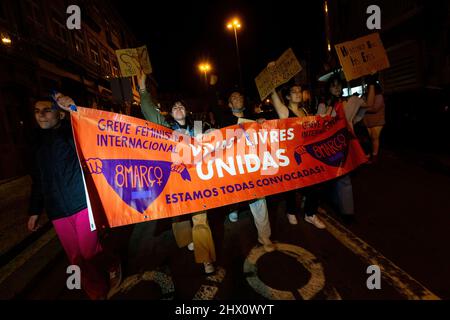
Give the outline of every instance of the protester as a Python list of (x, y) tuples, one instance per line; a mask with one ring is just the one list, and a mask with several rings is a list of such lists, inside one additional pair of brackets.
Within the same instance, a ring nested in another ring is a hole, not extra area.
[[(284, 96), (288, 102), (287, 107), (283, 102), (275, 90), (273, 91), (271, 95), (275, 109), (277, 112), (280, 119), (300, 117), (305, 117), (309, 115), (308, 110), (304, 107), (302, 107), (303, 98), (301, 86), (294, 84), (289, 84), (284, 91)], [(313, 186), (311, 187), (303, 188), (301, 191), (305, 198), (304, 203), (305, 221), (320, 229), (326, 228), (325, 224), (320, 219), (316, 214), (319, 206), (319, 200), (318, 195), (320, 186)], [(290, 224), (297, 225), (298, 221), (296, 217), (296, 213), (299, 209), (296, 200), (297, 190), (293, 190), (285, 193), (287, 210), (287, 217)], [(269, 66), (273, 66), (273, 64), (269, 64)]]
[[(275, 247), (270, 239), (271, 234), (271, 230), (266, 200), (265, 198), (262, 198), (236, 204), (228, 206), (229, 211), (229, 220), (235, 223), (238, 219), (238, 213), (241, 208), (248, 205), (253, 216), (258, 235), (258, 242), (263, 245), (265, 251), (270, 252), (274, 251)], [(252, 112), (245, 107), (244, 97), (239, 91), (233, 91), (229, 96), (228, 102), (229, 110), (224, 116), (221, 123), (223, 127), (226, 127), (238, 124), (239, 119), (256, 120), (252, 115)]]
[(381, 86), (377, 81), (373, 81), (369, 84), (374, 85), (375, 91), (375, 96), (374, 100), (373, 105), (368, 106), (365, 116), (363, 120), (365, 125), (367, 128), (372, 143), (371, 162), (375, 163), (378, 161), (378, 157), (380, 148), (380, 135), (385, 124), (385, 106), (384, 99)]
[[(75, 148), (70, 121), (66, 120), (66, 113), (57, 106), (69, 111), (70, 105), (75, 105), (74, 100), (59, 93), (53, 99), (49, 97), (37, 100), (34, 105), (35, 118), (40, 128), (35, 136), (32, 179), (33, 179), (29, 212), (28, 229), (33, 232), (39, 229), (39, 219), (44, 209), (54, 227), (71, 265), (79, 265), (81, 272), (81, 283), (82, 287), (90, 299), (106, 299), (108, 290), (118, 286), (121, 280), (121, 266), (117, 263), (111, 267), (104, 266), (100, 261), (104, 261), (104, 251), (100, 242), (98, 232), (90, 230), (90, 225), (82, 173)], [(110, 269), (110, 285), (107, 280), (107, 269)]]
[[(194, 250), (195, 260), (198, 263), (202, 263), (204, 267), (205, 273), (210, 274), (215, 272), (214, 263), (216, 259), (215, 248), (210, 227), (208, 223), (206, 211), (191, 214), (193, 224), (192, 228), (189, 221), (180, 221), (181, 218), (175, 218), (172, 227), (175, 238), (179, 247), (183, 247), (188, 246), (188, 250)], [(146, 75), (142, 71), (139, 77), (139, 89), (141, 100), (141, 108), (145, 118), (147, 120), (190, 135), (191, 136), (195, 135), (193, 123), (187, 118), (186, 104), (181, 100), (175, 101), (172, 105), (171, 111), (172, 121), (170, 122), (166, 121), (164, 117), (158, 112), (150, 94), (146, 89)]]
[[(347, 100), (342, 97), (344, 83), (339, 74), (334, 74), (328, 80), (326, 86), (326, 98), (319, 104), (317, 114), (322, 116), (326, 115), (330, 115), (334, 117), (339, 114), (346, 119), (350, 130), (354, 133), (353, 125), (362, 119), (365, 110), (361, 109), (373, 104), (374, 90), (373, 86), (370, 86), (367, 101), (367, 103), (359, 97), (353, 96)], [(331, 182), (332, 190), (332, 199), (338, 210), (344, 223), (350, 224), (355, 222), (355, 218), (353, 192), (351, 179), (349, 173), (336, 179)]]

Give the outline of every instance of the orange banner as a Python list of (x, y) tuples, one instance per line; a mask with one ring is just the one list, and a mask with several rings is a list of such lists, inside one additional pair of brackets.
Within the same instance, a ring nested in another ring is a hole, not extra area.
[(320, 183), (348, 173), (367, 160), (356, 138), (347, 128), (345, 117), (341, 114), (336, 117), (308, 117), (266, 121), (262, 124), (246, 123), (214, 131), (192, 138), (169, 129), (143, 120), (109, 112), (79, 107), (77, 112), (72, 112), (71, 117), (76, 146), (86, 183), (88, 195), (97, 227), (114, 227), (201, 211), (279, 193)]

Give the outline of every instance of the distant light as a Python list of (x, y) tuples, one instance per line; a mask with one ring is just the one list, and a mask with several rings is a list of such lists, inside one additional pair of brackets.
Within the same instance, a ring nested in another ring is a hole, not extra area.
[(332, 44), (328, 43), (328, 51), (331, 52), (331, 45)]
[(327, 1), (325, 1), (325, 13), (328, 14), (328, 10)]
[(10, 45), (12, 42), (11, 38), (7, 36), (2, 36), (2, 43), (6, 45)]
[(200, 63), (198, 67), (201, 72), (205, 72), (205, 73), (210, 71), (212, 68), (210, 64), (208, 63)]
[(267, 99), (266, 102), (269, 103), (270, 103), (270, 99)]
[(227, 28), (230, 29), (240, 29), (241, 27), (241, 21), (240, 23), (239, 19), (235, 18), (233, 20), (227, 23)]

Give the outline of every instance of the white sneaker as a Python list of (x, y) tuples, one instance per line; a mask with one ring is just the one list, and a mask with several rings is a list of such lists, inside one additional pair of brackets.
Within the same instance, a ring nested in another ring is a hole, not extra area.
[(264, 240), (258, 239), (258, 241), (262, 246), (263, 244), (264, 249), (267, 253), (272, 252), (276, 250), (275, 246), (270, 239), (266, 239)]
[(192, 242), (190, 243), (189, 243), (187, 247), (189, 251), (194, 251), (194, 243)]
[(288, 220), (291, 225), (297, 225), (298, 223), (298, 221), (295, 215), (289, 214), (287, 214), (287, 216)]
[(228, 216), (230, 221), (233, 222), (237, 222), (238, 220), (238, 212), (236, 211), (233, 212), (228, 215), (230, 216)]
[(305, 216), (305, 221), (312, 224), (319, 229), (325, 229), (326, 227), (324, 223), (315, 215), (314, 215), (310, 217), (309, 216)]
[(211, 274), (215, 272), (215, 269), (213, 264), (208, 262), (204, 263), (203, 262), (205, 273), (207, 274)]

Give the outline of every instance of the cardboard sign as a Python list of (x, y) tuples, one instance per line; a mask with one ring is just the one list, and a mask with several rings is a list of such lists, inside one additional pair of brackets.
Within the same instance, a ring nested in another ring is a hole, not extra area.
[(363, 76), (372, 74), (383, 69), (389, 68), (390, 64), (381, 40), (378, 33), (374, 33), (367, 36), (362, 37), (355, 40), (342, 43), (335, 46), (337, 53), (347, 81), (353, 80)]
[(71, 113), (72, 126), (78, 154), (86, 182), (88, 196), (97, 228), (120, 226), (192, 213), (314, 185), (346, 174), (367, 160), (357, 140), (348, 129), (344, 114), (340, 112), (337, 117), (319, 116), (266, 121), (261, 124), (254, 122), (243, 123), (207, 133), (196, 139), (144, 120), (104, 111), (78, 107), (78, 111)]
[(151, 64), (149, 58), (147, 47), (143, 46), (144, 47), (116, 50), (116, 56), (117, 56), (122, 77), (129, 77), (138, 75), (141, 68), (143, 69), (146, 74), (152, 74), (152, 69)]
[(262, 102), (271, 92), (279, 86), (287, 82), (291, 79), (302, 70), (302, 67), (295, 56), (295, 55), (291, 48), (288, 48), (282, 55), (275, 63), (275, 67), (267, 67), (255, 78), (255, 82)]

